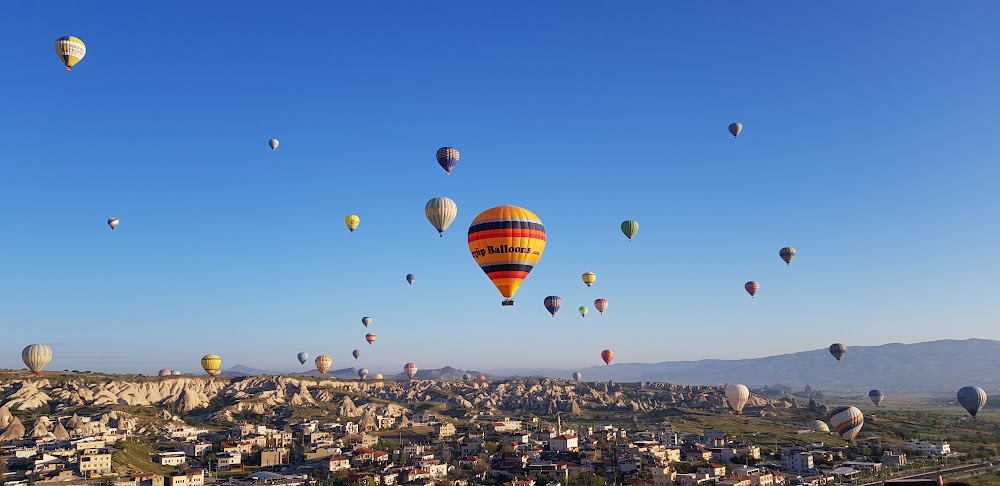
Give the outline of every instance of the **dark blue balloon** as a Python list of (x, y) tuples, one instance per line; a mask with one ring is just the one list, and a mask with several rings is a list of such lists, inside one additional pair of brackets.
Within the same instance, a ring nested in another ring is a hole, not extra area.
[(458, 150), (453, 147), (440, 147), (436, 153), (436, 158), (440, 166), (449, 174), (457, 163), (460, 157)]
[(406, 277), (407, 282), (412, 285), (412, 284), (415, 280), (415, 275), (413, 274), (407, 274)]
[(560, 297), (556, 296), (549, 296), (544, 299), (544, 306), (550, 313), (554, 318), (556, 313), (561, 307), (562, 301)]

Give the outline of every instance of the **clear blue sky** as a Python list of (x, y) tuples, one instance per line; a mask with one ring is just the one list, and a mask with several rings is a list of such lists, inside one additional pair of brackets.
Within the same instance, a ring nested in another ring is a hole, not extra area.
[[(1000, 5), (995, 2), (502, 2), (107, 2), (70, 10), (32, 1), (5, 5), (0, 106), (4, 150), (0, 158), (0, 214), (7, 223), (0, 237), (0, 367), (21, 367), (19, 350), (31, 342), (51, 343), (56, 356), (49, 368), (153, 373), (163, 367), (199, 372), (199, 357), (213, 351), (229, 366), (239, 363), (266, 369), (299, 369), (294, 353), (331, 354), (335, 367), (364, 366), (375, 372), (397, 373), (408, 360), (427, 368), (585, 367), (600, 364), (599, 352), (610, 347), (620, 362), (759, 356), (825, 347), (836, 340), (851, 345), (977, 337), (999, 339), (997, 295), (1000, 86)], [(549, 236), (546, 251), (509, 308), (466, 250), (466, 229), (477, 213), (502, 203), (528, 207), (542, 218)], [(460, 215), (442, 240), (423, 216), (425, 200), (441, 194), (457, 201)], [(60, 34), (82, 37), (89, 52), (71, 74), (64, 71), (51, 46)], [(463, 155), (450, 177), (435, 163), (434, 150), (449, 144)], [(601, 296), (610, 300), (608, 312), (580, 318), (575, 309)], [(564, 310), (553, 320), (541, 305), (550, 293), (563, 296)], [(619, 223), (632, 217), (642, 225), (632, 243), (619, 232)], [(374, 316), (375, 347), (364, 343), (363, 315)], [(789, 268), (776, 255), (787, 244), (800, 254)], [(360, 214), (361, 226), (352, 236), (342, 223), (348, 213)], [(753, 301), (742, 288), (752, 278), (763, 286)], [(596, 271), (598, 282), (589, 290), (579, 279), (584, 271)], [(732, 120), (745, 124), (738, 141), (725, 131)], [(113, 233), (104, 223), (112, 215), (122, 222)], [(282, 141), (276, 153), (266, 147), (272, 136)]]

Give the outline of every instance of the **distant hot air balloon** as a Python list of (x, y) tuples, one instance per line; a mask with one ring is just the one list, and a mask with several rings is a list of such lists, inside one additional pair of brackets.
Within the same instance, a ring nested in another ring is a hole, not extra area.
[(630, 240), (634, 237), (638, 230), (639, 226), (637, 222), (633, 220), (627, 220), (621, 223), (621, 230), (624, 234)]
[(366, 316), (364, 317), (363, 317), (361, 321), (363, 325), (367, 328), (373, 321), (372, 317)]
[(742, 130), (742, 124), (738, 122), (735, 122), (730, 124), (728, 128), (730, 133), (735, 137), (739, 137), (738, 136)]
[(414, 283), (415, 279), (415, 275), (413, 274), (407, 274), (406, 277), (406, 281), (411, 285)]
[(749, 294), (753, 298), (760, 288), (760, 284), (755, 281), (748, 281), (745, 285), (745, 289)]
[(829, 351), (831, 355), (836, 358), (839, 362), (843, 357), (846, 353), (847, 348), (844, 344), (838, 343), (834, 343), (829, 347)]
[(119, 221), (118, 218), (112, 217), (108, 219), (107, 223), (112, 230), (113, 230), (119, 225)]
[(592, 272), (587, 272), (582, 275), (582, 279), (585, 284), (589, 287), (591, 287), (596, 281), (596, 274)]
[(403, 368), (406, 375), (412, 380), (418, 370), (417, 364), (410, 362), (412, 363), (406, 363)]
[(975, 386), (965, 386), (958, 391), (957, 395), (957, 399), (960, 405), (968, 411), (972, 417), (976, 417), (977, 413), (984, 407), (987, 401), (987, 394), (982, 388)]
[(547, 296), (543, 302), (544, 306), (549, 313), (554, 317), (561, 307), (562, 301), (560, 297), (556, 296)]
[(477, 381), (482, 382), (486, 381), (487, 377), (483, 374), (479, 374), (476, 378)]
[(371, 345), (375, 342), (376, 338), (376, 334), (374, 333), (367, 333), (365, 337), (366, 341)]
[(749, 399), (750, 395), (749, 389), (745, 385), (739, 384), (728, 384), (725, 388), (725, 395), (729, 404), (736, 413), (738, 415), (742, 414), (742, 410)]
[(305, 352), (301, 352), (297, 354), (297, 358), (300, 362), (303, 366), (305, 362), (309, 359), (309, 355)]
[(332, 364), (332, 360), (329, 356), (325, 355), (319, 355), (314, 361), (316, 368), (320, 373), (321, 375), (325, 375), (327, 371), (328, 371)]
[(580, 306), (578, 309), (579, 312), (582, 317), (585, 317), (589, 310), (586, 306)]
[(868, 394), (868, 396), (873, 403), (877, 406), (881, 404), (885, 397), (884, 393), (882, 391), (875, 389), (877, 390), (871, 390)]
[(345, 217), (345, 224), (352, 233), (359, 226), (360, 220), (358, 216), (352, 214)]
[(604, 310), (608, 307), (608, 300), (603, 298), (599, 298), (594, 301), (594, 305), (597, 310), (598, 310), (600, 314), (603, 314)]
[(796, 254), (796, 250), (791, 247), (785, 247), (779, 250), (779, 255), (782, 260), (786, 262), (787, 265), (790, 265), (791, 261), (795, 258)]
[(222, 362), (221, 358), (217, 355), (213, 354), (209, 354), (202, 357), (201, 361), (201, 365), (204, 370), (208, 374), (213, 376), (221, 373), (221, 366)]
[(601, 352), (601, 357), (608, 366), (612, 360), (614, 356), (614, 352), (610, 350), (606, 349)]
[(376, 373), (373, 377), (373, 379), (378, 380), (383, 380), (384, 378), (382, 374), (380, 373)]
[(840, 407), (832, 411), (829, 422), (835, 431), (845, 440), (849, 442), (853, 440), (862, 429), (864, 422), (864, 416), (860, 409), (852, 406)]
[(355, 359), (357, 359), (360, 357), (361, 353), (359, 350), (355, 349), (352, 353)]
[(471, 381), (473, 378), (471, 374), (468, 373), (464, 373), (462, 377), (463, 381)]
[(268, 141), (269, 146), (272, 150), (273, 152), (279, 145), (279, 140), (273, 138)]
[(82, 40), (73, 36), (61, 36), (55, 42), (55, 52), (65, 66), (67, 71), (70, 71), (73, 66), (83, 59), (86, 53), (86, 47)]
[(161, 369), (160, 371), (159, 369), (158, 376), (160, 377), (171, 376), (171, 370), (167, 369)]
[(572, 376), (574, 381), (580, 382), (581, 380), (582, 382), (582, 374), (579, 372), (574, 372)]
[(499, 206), (482, 212), (473, 221), (468, 232), (468, 247), (473, 258), (506, 299), (501, 305), (514, 305), (513, 296), (540, 258), (544, 250), (546, 242), (545, 230), (538, 216), (528, 210), (514, 206)]
[(178, 370), (172, 370), (171, 373), (172, 376), (179, 376), (183, 374)]
[(815, 432), (826, 433), (830, 432), (830, 428), (825, 422), (818, 420), (813, 420), (806, 425), (811, 430)]
[(357, 371), (359, 378), (362, 380), (366, 379), (369, 373), (367, 369), (363, 368)]
[(439, 232), (439, 236), (443, 237), (443, 233), (456, 218), (458, 211), (456, 203), (448, 197), (437, 197), (429, 200), (425, 206), (425, 215), (428, 220)]
[(460, 157), (459, 151), (453, 147), (440, 147), (436, 153), (436, 158), (440, 166), (450, 175), (451, 171), (457, 163)]
[(33, 374), (38, 375), (52, 359), (52, 351), (49, 346), (42, 344), (32, 344), (25, 347), (22, 351), (22, 360), (28, 368)]

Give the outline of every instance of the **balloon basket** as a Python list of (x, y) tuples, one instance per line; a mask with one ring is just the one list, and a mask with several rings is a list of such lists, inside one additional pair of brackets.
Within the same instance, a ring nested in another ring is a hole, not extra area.
[(515, 304), (516, 303), (512, 300), (504, 300), (501, 305), (504, 306), (514, 306)]

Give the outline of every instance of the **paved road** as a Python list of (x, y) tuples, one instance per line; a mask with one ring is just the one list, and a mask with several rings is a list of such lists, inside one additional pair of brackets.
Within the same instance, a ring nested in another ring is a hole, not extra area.
[[(892, 479), (935, 479), (939, 476), (950, 476), (960, 474), (964, 475), (975, 471), (992, 469), (994, 467), (988, 463), (973, 463), (958, 466), (940, 469), (915, 475), (904, 476), (900, 476)], [(876, 482), (864, 483), (863, 486), (878, 486), (883, 484), (882, 479)]]

